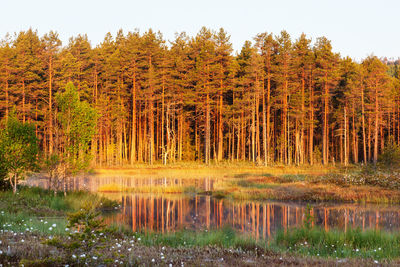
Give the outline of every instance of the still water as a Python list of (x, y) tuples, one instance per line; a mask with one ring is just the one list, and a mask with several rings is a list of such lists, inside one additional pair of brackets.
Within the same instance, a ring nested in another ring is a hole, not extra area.
[[(138, 194), (106, 194), (109, 198), (118, 199), (122, 202), (121, 212), (107, 217), (107, 222), (123, 224), (135, 231), (137, 230), (167, 232), (179, 229), (211, 229), (220, 228), (228, 225), (241, 232), (251, 235), (256, 238), (267, 238), (279, 229), (302, 225), (305, 218), (306, 204), (264, 201), (258, 202), (247, 201), (243, 202), (220, 199), (216, 199), (209, 196), (160, 195)], [(388, 231), (400, 230), (400, 208), (395, 206), (359, 205), (347, 204), (349, 205), (311, 205), (311, 213), (314, 217), (313, 225), (318, 225), (328, 230), (335, 228), (346, 230), (348, 227), (366, 229), (378, 229)]]
[[(184, 194), (149, 194), (127, 193), (100, 193), (107, 197), (121, 202), (121, 210), (105, 217), (107, 223), (123, 224), (135, 231), (145, 231), (168, 232), (183, 229), (199, 230), (220, 228), (225, 226), (229, 226), (239, 231), (250, 235), (256, 238), (268, 238), (279, 229), (302, 225), (305, 218), (307, 203), (293, 203), (270, 201), (236, 201), (224, 199), (217, 199), (206, 195)], [(310, 212), (314, 219), (313, 224), (328, 230), (335, 228), (345, 230), (349, 228), (376, 229), (387, 231), (400, 231), (400, 206), (396, 205), (337, 204), (310, 204)], [(88, 176), (73, 178), (68, 185), (69, 189), (80, 190), (96, 191), (103, 186), (115, 184), (124, 187), (157, 186), (169, 186), (173, 185), (188, 186), (194, 186), (207, 191), (212, 189), (216, 180), (208, 177), (196, 179), (183, 179), (152, 177), (104, 177)], [(46, 180), (35, 180), (27, 183), (31, 185), (46, 187)]]

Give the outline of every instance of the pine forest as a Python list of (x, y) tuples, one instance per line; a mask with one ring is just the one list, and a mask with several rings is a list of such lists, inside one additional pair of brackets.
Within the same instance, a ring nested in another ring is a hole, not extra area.
[(234, 53), (229, 35), (224, 29), (214, 30), (203, 28), (194, 37), (180, 32), (173, 41), (164, 40), (162, 34), (151, 30), (141, 33), (137, 30), (126, 33), (119, 31), (115, 36), (108, 33), (99, 45), (93, 46), (86, 35), (73, 36), (67, 44), (62, 44), (57, 33), (52, 31), (42, 36), (32, 29), (2, 38), (0, 49), (0, 118), (7, 118), (14, 109), (20, 121), (32, 123), (42, 151), (48, 156), (63, 151), (67, 142), (57, 119), (60, 111), (56, 99), (70, 81), (77, 89), (80, 100), (86, 101), (98, 112), (95, 136), (89, 141), (90, 162), (96, 166), (113, 166), (132, 165), (139, 162), (152, 164), (158, 162), (165, 164), (182, 161), (199, 161), (207, 164), (228, 161), (247, 161), (262, 165), (283, 164), (287, 165), (373, 163), (387, 146), (400, 144), (400, 91), (399, 60), (395, 61), (369, 56), (359, 62), (335, 53), (330, 40), (324, 37), (312, 40), (303, 34), (295, 40), (285, 30), (276, 35), (268, 32), (258, 34), (250, 41), (246, 41), (240, 51)]

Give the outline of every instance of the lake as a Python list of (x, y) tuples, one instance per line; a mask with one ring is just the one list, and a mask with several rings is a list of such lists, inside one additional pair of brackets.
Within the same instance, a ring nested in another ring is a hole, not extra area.
[[(340, 229), (345, 230), (349, 228), (374, 229), (386, 231), (400, 231), (400, 205), (345, 204), (325, 203), (321, 204), (268, 201), (240, 201), (214, 198), (208, 195), (190, 194), (174, 194), (124, 193), (99, 193), (121, 203), (121, 210), (105, 217), (106, 222), (110, 224), (122, 224), (135, 231), (169, 232), (184, 229), (198, 230), (213, 229), (229, 226), (240, 232), (250, 235), (256, 238), (268, 238), (278, 230), (302, 225), (305, 219), (307, 210), (314, 218), (312, 224), (323, 228), (328, 231), (332, 229)], [(180, 186), (193, 186), (206, 191), (212, 190), (215, 179), (209, 177), (194, 179), (155, 177), (115, 176), (107, 177), (85, 176), (71, 179), (68, 185), (69, 190), (85, 190), (96, 192), (102, 187), (109, 185), (117, 185), (128, 188), (145, 186), (156, 187), (179, 185)], [(46, 180), (36, 179), (28, 182), (29, 185), (46, 187)]]

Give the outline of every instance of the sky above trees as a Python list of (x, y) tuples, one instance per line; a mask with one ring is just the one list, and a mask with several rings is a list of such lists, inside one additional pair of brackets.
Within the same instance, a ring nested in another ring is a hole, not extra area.
[(333, 41), (334, 50), (344, 56), (349, 56), (358, 61), (370, 54), (380, 57), (399, 58), (400, 37), (397, 33), (399, 23), (397, 14), (400, 9), (400, 2), (395, 0), (385, 0), (381, 1), (365, 0), (348, 1), (344, 0), (330, 1), (310, 0), (300, 1), (296, 0), (276, 1), (248, 0), (250, 1), (226, 0), (215, 0), (193, 1), (183, 0), (157, 1), (153, 0), (143, 1), (133, 1), (117, 0), (113, 1), (97, 0), (77, 1), (79, 0), (62, 1), (40, 0), (36, 1), (24, 0), (14, 1), (6, 0), (1, 3), (3, 12), (0, 18), (0, 35), (2, 39), (6, 33), (13, 33), (30, 28), (37, 29), (41, 35), (53, 29), (58, 32), (65, 46), (69, 38), (78, 34), (87, 33), (92, 45), (96, 45), (102, 41), (106, 32), (116, 33), (120, 28), (127, 32), (136, 28), (143, 32), (151, 28), (156, 31), (161, 31), (167, 40), (174, 40), (176, 32), (186, 31), (189, 35), (193, 36), (204, 26), (214, 29), (222, 27), (230, 34), (234, 50), (239, 51), (246, 40), (251, 40), (257, 33), (266, 31), (277, 33), (285, 29), (292, 37), (297, 38), (303, 31), (315, 42), (317, 37), (324, 36)]

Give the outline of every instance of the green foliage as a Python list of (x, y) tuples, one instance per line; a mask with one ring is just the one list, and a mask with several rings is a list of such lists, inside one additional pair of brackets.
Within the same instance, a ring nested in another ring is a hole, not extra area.
[[(16, 116), (15, 112), (12, 112), (8, 118), (3, 119), (1, 127), (2, 129), (0, 133), (0, 179), (5, 177), (9, 178), (9, 182), (13, 187), (14, 192), (16, 191), (18, 180), (23, 178), (24, 173), (30, 170), (36, 170), (37, 168), (38, 141), (35, 133), (35, 129), (34, 125), (20, 122)], [(1, 182), (3, 186), (8, 185)]]
[(68, 239), (62, 238), (54, 238), (44, 241), (44, 243), (62, 250), (71, 257), (73, 255), (89, 255), (87, 254), (99, 255), (98, 250), (103, 249), (107, 238), (106, 234), (111, 231), (107, 231), (104, 221), (100, 216), (100, 214), (97, 210), (97, 207), (90, 202), (85, 202), (78, 211), (68, 214), (68, 220), (69, 222), (67, 228), (70, 231)]
[(387, 146), (386, 146), (382, 153), (378, 156), (378, 167), (382, 168), (391, 169), (396, 169), (400, 168), (400, 147), (397, 145), (391, 144)]
[[(11, 185), (9, 179), (7, 179), (7, 169), (4, 163), (3, 161), (2, 163), (2, 159), (1, 159), (0, 160), (0, 191), (5, 190), (7, 190), (11, 188)], [(3, 158), (2, 157), (1, 155), (0, 158)]]
[(96, 207), (93, 207), (92, 203), (87, 202), (83, 204), (81, 209), (75, 212), (68, 215), (69, 224), (68, 227), (73, 231), (70, 235), (71, 239), (71, 243), (68, 245), (71, 247), (79, 248), (86, 252), (90, 251), (93, 248), (101, 245), (101, 243), (105, 241), (104, 237), (101, 237), (101, 233), (104, 233), (105, 227), (104, 220), (100, 217), (100, 213), (96, 211)]
[(303, 223), (303, 224), (306, 229), (311, 229), (313, 223), (315, 219), (311, 212), (312, 210), (311, 206), (308, 203), (305, 210), (305, 217)]
[(81, 101), (78, 93), (72, 82), (69, 82), (66, 86), (65, 91), (56, 95), (56, 100), (59, 111), (57, 118), (62, 130), (63, 137), (65, 144), (66, 153), (62, 156), (60, 160), (65, 160), (69, 167), (69, 171), (73, 173), (77, 172), (88, 167), (90, 157), (88, 153), (89, 144), (95, 134), (98, 115), (96, 111), (90, 104), (85, 101)]

